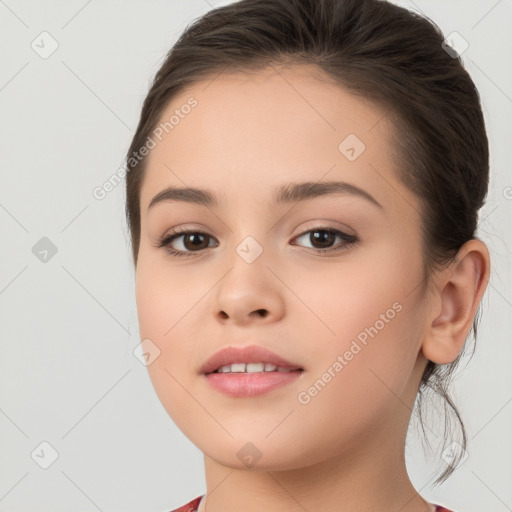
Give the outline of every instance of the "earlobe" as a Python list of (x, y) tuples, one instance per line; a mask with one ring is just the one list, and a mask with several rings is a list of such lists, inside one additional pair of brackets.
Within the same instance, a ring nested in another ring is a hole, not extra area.
[(490, 271), (490, 257), (486, 245), (478, 239), (472, 239), (462, 246), (455, 260), (444, 270), (437, 275), (435, 279), (436, 294), (432, 302), (431, 313), (422, 346), (422, 352), (426, 358), (438, 364), (447, 364), (453, 362), (461, 352), (472, 325), (477, 309), (488, 283)]

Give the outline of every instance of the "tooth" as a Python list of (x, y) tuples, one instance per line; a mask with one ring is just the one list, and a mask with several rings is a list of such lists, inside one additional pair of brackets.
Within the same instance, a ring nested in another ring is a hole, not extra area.
[(264, 364), (262, 363), (249, 363), (246, 365), (246, 369), (245, 371), (249, 373), (256, 372), (263, 372), (264, 370)]
[(279, 367), (271, 363), (232, 363), (234, 364), (221, 366), (215, 371), (218, 373), (247, 373), (276, 372), (288, 372), (293, 371), (288, 368)]

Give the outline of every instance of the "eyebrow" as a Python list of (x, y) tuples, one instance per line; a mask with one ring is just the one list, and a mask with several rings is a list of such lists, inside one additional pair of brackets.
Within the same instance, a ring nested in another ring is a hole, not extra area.
[[(352, 184), (341, 181), (333, 181), (329, 182), (315, 182), (293, 183), (282, 185), (276, 189), (273, 199), (273, 203), (277, 205), (308, 200), (317, 197), (337, 194), (344, 195), (351, 195), (363, 198), (382, 209), (382, 205), (370, 194), (364, 190)], [(219, 201), (213, 193), (207, 190), (187, 187), (181, 188), (172, 186), (163, 190), (153, 197), (148, 207), (148, 210), (157, 204), (162, 202), (179, 201), (201, 205), (214, 208), (219, 206)]]

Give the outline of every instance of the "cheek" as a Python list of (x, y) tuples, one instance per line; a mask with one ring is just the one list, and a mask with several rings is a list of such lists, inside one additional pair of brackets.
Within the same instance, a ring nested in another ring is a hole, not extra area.
[(422, 309), (421, 297), (412, 292), (421, 281), (421, 268), (419, 256), (408, 254), (395, 245), (388, 244), (370, 252), (359, 251), (357, 258), (347, 258), (340, 264), (326, 266), (313, 272), (304, 271), (300, 281), (296, 281), (294, 290), (314, 314), (302, 314), (297, 316), (298, 331), (317, 335), (318, 347), (313, 364), (315, 371), (310, 380), (329, 380), (329, 374), (322, 378), (322, 373), (330, 369), (336, 376), (328, 386), (333, 390), (319, 399), (327, 408), (329, 400), (348, 402), (357, 410), (358, 404), (386, 400), (395, 393), (400, 394), (407, 383), (417, 358), (421, 343)]
[(168, 267), (157, 261), (151, 261), (141, 254), (137, 268), (135, 290), (140, 339), (148, 338), (158, 347), (159, 355), (147, 368), (150, 377), (158, 397), (166, 409), (176, 422), (180, 425), (180, 416), (190, 409), (190, 396), (183, 388), (197, 371), (193, 356), (196, 352), (196, 345), (200, 343), (204, 332), (200, 331), (197, 319), (197, 308), (200, 308), (208, 290), (212, 285), (206, 277), (204, 280), (191, 278), (190, 273), (175, 270), (171, 274)]
[[(387, 329), (389, 318), (393, 324), (399, 308), (406, 307), (414, 297), (413, 291), (421, 281), (422, 272), (420, 255), (413, 255), (397, 243), (382, 241), (371, 245), (371, 249), (362, 248), (331, 264), (320, 265), (312, 263), (310, 268), (306, 265), (299, 274), (295, 268), (291, 268), (286, 279), (293, 284), (294, 293), (306, 304), (312, 314), (306, 313), (302, 315), (303, 321), (308, 323), (310, 330), (316, 322), (318, 332), (327, 340), (350, 340), (377, 323), (380, 331), (384, 320)], [(298, 305), (297, 309), (306, 310), (303, 306)]]
[(200, 279), (195, 277), (189, 272), (178, 267), (171, 272), (170, 267), (157, 258), (152, 259), (141, 257), (137, 269), (135, 288), (136, 288), (136, 301), (141, 337), (153, 337), (164, 345), (169, 344), (178, 332), (191, 334), (190, 330), (193, 326), (194, 310), (212, 285), (207, 277)]
[[(297, 441), (308, 436), (308, 432), (321, 430), (325, 442), (314, 446), (310, 457), (319, 457), (323, 449), (325, 457), (332, 451), (340, 452), (368, 443), (368, 439), (376, 436), (383, 422), (395, 429), (408, 423), (407, 417), (413, 404), (407, 405), (410, 395), (410, 378), (417, 359), (418, 345), (414, 339), (417, 335), (417, 329), (411, 319), (415, 317), (413, 304), (405, 303), (388, 310), (376, 307), (376, 311), (384, 313), (385, 320), (380, 319), (376, 322), (372, 315), (363, 311), (353, 316), (352, 321), (338, 324), (338, 336), (330, 342), (325, 342), (318, 346), (318, 355), (312, 363), (311, 369), (297, 396), (294, 418), (297, 431), (292, 427), (288, 433)], [(366, 325), (361, 329), (359, 325), (367, 319)], [(304, 426), (297, 427), (304, 420)], [(347, 336), (342, 332), (346, 328)], [(349, 332), (356, 333), (352, 337)]]

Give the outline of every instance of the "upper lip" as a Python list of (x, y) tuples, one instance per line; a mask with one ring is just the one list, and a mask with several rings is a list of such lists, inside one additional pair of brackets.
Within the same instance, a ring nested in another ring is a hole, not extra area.
[(288, 361), (269, 350), (263, 347), (255, 345), (248, 346), (239, 348), (234, 346), (228, 346), (218, 351), (203, 364), (200, 369), (200, 373), (205, 374), (213, 372), (222, 366), (237, 363), (269, 363), (292, 370), (303, 369), (300, 365)]

